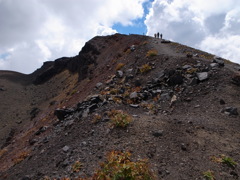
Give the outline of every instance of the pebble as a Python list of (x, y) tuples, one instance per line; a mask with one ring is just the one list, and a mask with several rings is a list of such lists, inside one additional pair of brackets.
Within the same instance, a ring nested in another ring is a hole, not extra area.
[(65, 153), (69, 151), (70, 147), (68, 146), (64, 146), (62, 149)]
[(154, 131), (152, 134), (154, 137), (158, 137), (163, 136), (163, 130), (156, 130), (158, 131)]
[(183, 143), (181, 143), (181, 148), (184, 152), (185, 151), (187, 150), (187, 146)]

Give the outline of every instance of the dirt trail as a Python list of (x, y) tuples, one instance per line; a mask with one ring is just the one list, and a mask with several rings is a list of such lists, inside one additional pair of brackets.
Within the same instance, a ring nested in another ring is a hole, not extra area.
[(151, 41), (151, 45), (154, 46), (152, 47), (158, 51), (159, 55), (169, 55), (177, 57), (182, 57), (186, 55), (181, 54), (176, 52), (171, 45), (171, 43), (161, 43), (162, 39), (153, 38)]

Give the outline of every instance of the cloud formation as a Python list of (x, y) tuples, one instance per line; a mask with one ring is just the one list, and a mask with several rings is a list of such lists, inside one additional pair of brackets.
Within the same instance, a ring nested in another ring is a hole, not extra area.
[(123, 25), (131, 25), (134, 19), (141, 18), (144, 14), (142, 3), (146, 0), (125, 0), (119, 1), (105, 0), (101, 1), (97, 0), (80, 0), (82, 1), (73, 0), (0, 0), (0, 22), (1, 26), (0, 31), (0, 69), (4, 69), (17, 71), (25, 73), (30, 73), (41, 66), (44, 61), (53, 60), (62, 56), (73, 56), (77, 54), (86, 41), (97, 35), (106, 35), (116, 33), (117, 31), (111, 28), (115, 23), (119, 23)]
[(213, 0), (209, 1), (195, 0), (154, 0), (150, 9), (150, 11), (146, 18), (145, 23), (148, 29), (148, 35), (152, 35), (157, 32), (163, 33), (163, 38), (170, 39), (217, 55), (231, 60), (240, 64), (240, 18), (240, 1), (236, 0)]

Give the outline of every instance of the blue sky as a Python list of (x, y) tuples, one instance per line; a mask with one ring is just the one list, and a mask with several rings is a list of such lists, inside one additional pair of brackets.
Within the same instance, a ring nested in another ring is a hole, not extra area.
[(11, 70), (29, 74), (43, 65), (44, 61), (52, 61), (60, 57), (67, 56), (75, 56), (79, 52), (86, 42), (95, 36), (103, 36), (116, 33), (129, 34), (145, 34), (151, 36), (157, 32), (162, 33), (164, 38), (214, 54), (230, 60), (234, 62), (240, 63), (240, 0), (234, 0), (153, 0), (123, 0), (119, 1), (111, 0), (83, 0), (79, 1), (73, 0), (0, 0), (0, 70)]
[(120, 23), (118, 23), (114, 24), (112, 28), (117, 30), (118, 33), (125, 34), (141, 34), (146, 35), (147, 33), (147, 27), (144, 22), (146, 20), (146, 16), (149, 12), (149, 8), (151, 7), (151, 2), (152, 4), (153, 0), (150, 0), (143, 3), (144, 15), (142, 18), (139, 18), (132, 21), (132, 25), (126, 26), (124, 26)]

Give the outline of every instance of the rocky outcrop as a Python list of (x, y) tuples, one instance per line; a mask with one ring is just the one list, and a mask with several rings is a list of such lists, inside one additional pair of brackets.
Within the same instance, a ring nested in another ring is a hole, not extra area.
[(33, 82), (35, 85), (44, 83), (45, 82), (52, 78), (52, 77), (66, 69), (73, 73), (78, 73), (79, 75), (79, 80), (81, 80), (87, 77), (88, 73), (88, 65), (96, 63), (96, 59), (97, 57), (100, 53), (97, 48), (94, 44), (92, 39), (92, 41), (87, 42), (77, 56), (73, 57), (63, 57), (58, 59), (53, 62), (49, 61), (50, 62), (45, 62), (42, 67), (33, 73), (36, 77), (34, 81)]
[(240, 86), (240, 74), (235, 74), (232, 78), (232, 83), (238, 86)]

